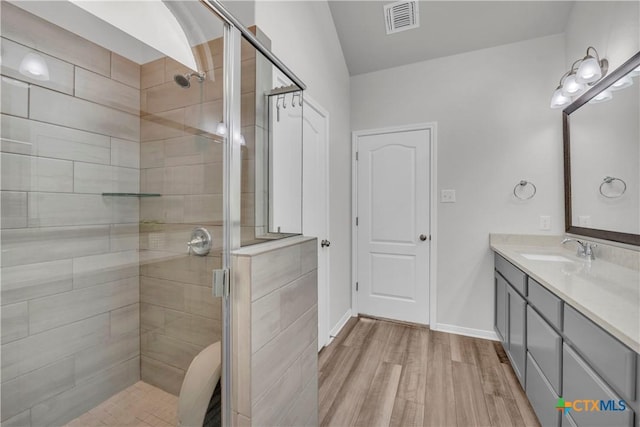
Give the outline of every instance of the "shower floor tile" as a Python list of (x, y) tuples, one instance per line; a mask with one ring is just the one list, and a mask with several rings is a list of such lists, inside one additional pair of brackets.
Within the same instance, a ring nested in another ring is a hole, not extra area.
[(140, 427), (175, 427), (177, 423), (177, 410), (178, 398), (160, 389), (141, 381), (140, 381), (108, 399), (84, 414), (68, 423), (65, 427), (100, 427), (104, 426), (121, 427), (125, 426)]

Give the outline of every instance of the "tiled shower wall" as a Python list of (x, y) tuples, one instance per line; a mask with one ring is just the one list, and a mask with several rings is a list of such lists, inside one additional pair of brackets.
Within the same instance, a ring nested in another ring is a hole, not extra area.
[[(140, 246), (142, 259), (140, 268), (141, 304), (141, 374), (143, 380), (174, 394), (178, 394), (186, 371), (194, 357), (206, 346), (221, 339), (221, 299), (213, 297), (211, 291), (212, 270), (221, 266), (222, 232), (222, 147), (220, 138), (214, 135), (217, 123), (221, 120), (223, 84), (222, 75), (222, 38), (196, 47), (197, 59), (207, 75), (202, 84), (192, 77), (190, 89), (181, 88), (174, 82), (173, 75), (188, 73), (187, 69), (169, 58), (161, 58), (141, 66), (141, 188), (143, 192), (161, 194), (161, 197), (148, 197), (141, 200)], [(197, 226), (206, 227), (213, 236), (213, 249), (206, 257), (188, 255), (187, 246), (192, 229)], [(156, 261), (145, 262), (145, 253), (160, 254)]]
[[(103, 197), (102, 192), (139, 192), (139, 97), (140, 67), (131, 61), (36, 17), (6, 2), (2, 2), (2, 154), (2, 270), (1, 302), (2, 306), (2, 425), (61, 425), (139, 379), (139, 312), (138, 239), (139, 202), (137, 198)], [(44, 58), (50, 70), (50, 81), (31, 80), (17, 71), (24, 55), (35, 50)]]

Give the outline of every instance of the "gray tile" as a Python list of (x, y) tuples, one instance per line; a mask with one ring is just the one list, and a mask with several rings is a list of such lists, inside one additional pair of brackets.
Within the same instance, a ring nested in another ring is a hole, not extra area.
[(168, 336), (178, 340), (185, 341), (202, 349), (213, 343), (221, 340), (221, 335), (222, 321), (213, 321), (209, 318), (199, 316), (167, 309), (164, 309), (164, 333)]
[(124, 279), (137, 277), (139, 273), (138, 255), (137, 251), (125, 251), (123, 252), (115, 252), (78, 258), (74, 258), (73, 263), (73, 286), (77, 289), (115, 281)]
[(97, 194), (114, 192), (133, 193), (139, 192), (139, 170), (137, 169), (86, 163), (74, 162), (74, 193), (88, 193)]
[(222, 100), (216, 100), (218, 101), (207, 102), (195, 105), (192, 105), (185, 108), (184, 121), (185, 130), (191, 134), (204, 135), (215, 137), (216, 133), (216, 127), (218, 122), (222, 121)]
[(140, 359), (136, 357), (123, 363), (102, 371), (86, 381), (79, 383), (75, 387), (49, 399), (37, 405), (32, 408), (32, 419), (33, 425), (42, 426), (57, 426), (62, 425), (84, 413), (115, 394), (138, 381), (140, 377)]
[(37, 334), (6, 344), (2, 346), (2, 380), (7, 381), (71, 355), (85, 348), (99, 344), (109, 337), (109, 314), (104, 314), (95, 317)]
[(27, 192), (18, 192), (2, 191), (0, 195), (1, 213), (0, 224), (2, 229), (17, 228), (22, 228), (27, 227)]
[(115, 251), (138, 250), (139, 246), (139, 223), (133, 224), (112, 224), (110, 227), (110, 247), (111, 251)]
[(165, 58), (161, 58), (141, 65), (141, 74), (140, 78), (141, 82), (141, 88), (144, 89), (158, 85), (164, 83), (165, 79)]
[(318, 378), (315, 374), (310, 382), (308, 382), (298, 396), (292, 401), (284, 415), (277, 421), (277, 425), (304, 426), (318, 426)]
[(2, 421), (2, 427), (31, 427), (31, 423), (30, 410), (26, 410), (13, 417), (6, 420)]
[(3, 249), (1, 262), (3, 267), (15, 266), (57, 260), (67, 259), (79, 256), (84, 256), (102, 253), (109, 251), (109, 226), (73, 226), (71, 227), (52, 227), (9, 230), (3, 230), (1, 234)]
[(111, 223), (130, 224), (134, 224), (139, 222), (139, 214), (140, 210), (139, 207), (140, 203), (139, 199), (135, 197), (105, 197), (105, 199), (109, 199), (109, 203), (112, 208)]
[(139, 301), (138, 277), (133, 277), (64, 293), (29, 301), (29, 327), (31, 333), (36, 333), (51, 329), (135, 303)]
[(253, 354), (251, 362), (251, 395), (254, 402), (270, 389), (273, 383), (281, 377), (290, 365), (300, 356), (310, 343), (317, 339), (317, 308), (314, 306), (287, 329), (259, 350)]
[[(73, 84), (74, 68), (72, 64), (65, 62), (41, 52), (37, 52), (29, 48), (17, 43), (3, 37), (1, 41), (2, 43), (2, 63), (1, 70), (2, 74), (11, 77), (68, 94), (73, 94)], [(47, 65), (49, 72), (49, 81), (37, 80), (26, 76), (19, 72), (21, 62), (28, 53), (35, 53), (41, 57)]]
[(31, 192), (29, 196), (29, 217), (28, 221), (29, 227), (40, 227), (108, 224), (112, 223), (112, 206), (115, 202), (100, 195), (70, 194), (64, 193), (49, 193)]
[(252, 281), (251, 285), (252, 289), (252, 302), (270, 292), (283, 286), (300, 276), (300, 262), (301, 250), (300, 245), (294, 245), (283, 249), (267, 252), (259, 255), (252, 258)]
[(67, 358), (48, 366), (36, 370), (10, 381), (3, 382), (1, 387), (2, 391), (2, 406), (1, 411), (3, 420), (14, 416), (38, 403), (73, 387), (74, 383), (74, 365), (73, 358)]
[(223, 219), (223, 194), (212, 194), (210, 195), (188, 195), (184, 197), (184, 222), (193, 224), (217, 222), (221, 222)]
[(181, 311), (185, 311), (185, 294), (184, 285), (178, 282), (152, 278), (142, 276), (140, 279), (140, 302), (147, 303), (156, 305)]
[(281, 317), (285, 314), (281, 307), (281, 296), (280, 291), (275, 291), (255, 301), (251, 305), (251, 346), (253, 353), (259, 349), (272, 339), (276, 337), (281, 331)]
[(126, 362), (131, 359), (139, 357), (140, 351), (140, 339), (139, 330), (137, 329), (132, 332), (115, 336), (104, 342), (76, 353), (75, 358), (75, 377), (76, 383), (85, 381), (100, 374), (100, 372), (113, 366)]
[(164, 140), (165, 147), (166, 163), (159, 166), (172, 166), (187, 165), (222, 162), (223, 146), (218, 139), (214, 139), (198, 135), (191, 135), (182, 137)]
[(1, 132), (2, 138), (2, 151), (11, 153), (35, 155), (43, 157), (104, 164), (110, 164), (110, 137), (51, 124), (34, 121), (11, 116), (3, 115)]
[(164, 182), (163, 194), (170, 195), (203, 194), (204, 188), (204, 169), (203, 165), (191, 165), (187, 166), (164, 167), (164, 171), (163, 182)]
[[(151, 304), (145, 303), (140, 303), (140, 324), (143, 331), (158, 329), (164, 330), (165, 318), (165, 312), (168, 310), (163, 307)], [(182, 313), (181, 311), (176, 313)]]
[(141, 355), (145, 356), (164, 363), (173, 367), (186, 371), (194, 357), (200, 353), (202, 347), (188, 343), (185, 341), (173, 338), (155, 331), (149, 331), (141, 334)]
[(2, 76), (1, 81), (0, 90), (2, 94), (0, 109), (2, 113), (23, 117), (28, 117), (29, 113), (29, 85), (23, 82)]
[(164, 141), (160, 140), (161, 141), (152, 141), (142, 142), (140, 145), (140, 168), (157, 168), (165, 166), (165, 153), (164, 155), (165, 145)]
[(184, 126), (185, 114), (184, 109), (180, 109), (140, 116), (140, 141), (149, 141), (185, 136)]
[[(66, 61), (107, 76), (110, 72), (110, 52), (105, 49), (51, 23), (12, 5), (2, 2), (2, 13), (1, 20), (3, 36), (17, 42)], [(34, 38), (34, 34), (39, 35)]]
[(297, 279), (293, 282), (279, 290), (280, 296), (280, 308), (282, 311), (280, 328), (284, 330), (309, 309), (317, 304), (317, 298), (318, 294), (317, 285), (317, 270), (314, 270)]
[(134, 62), (111, 51), (111, 78), (115, 80), (128, 85), (137, 89), (140, 89), (140, 77), (141, 66)]
[[(252, 402), (252, 424), (260, 426), (269, 426), (282, 425), (277, 423), (278, 419), (282, 416), (283, 408), (288, 408), (290, 404), (298, 399), (302, 390), (302, 375), (299, 360), (294, 361), (281, 376), (276, 379), (269, 390), (259, 399)], [(252, 375), (261, 375), (261, 372), (252, 372)]]
[(7, 305), (2, 306), (1, 313), (1, 318), (2, 344), (3, 344), (28, 336), (28, 311), (27, 302), (20, 303)]
[(30, 91), (30, 118), (49, 123), (134, 141), (138, 140), (140, 133), (140, 122), (137, 116), (114, 109), (76, 98), (46, 89), (33, 86)]
[(1, 153), (1, 190), (22, 191), (65, 192), (73, 192), (73, 162), (53, 159), (35, 157), (5, 153)]
[(300, 244), (301, 254), (301, 274), (305, 274), (313, 270), (317, 269), (318, 255), (318, 246), (317, 239), (314, 239)]
[(201, 257), (184, 255), (182, 257), (141, 265), (140, 270), (140, 274), (145, 276), (168, 280), (179, 281), (183, 283), (197, 284), (203, 286), (210, 286), (212, 279), (212, 270), (218, 267), (218, 260), (211, 257)]
[(213, 297), (211, 286), (202, 286), (187, 284), (183, 284), (185, 301), (186, 311), (190, 313), (195, 314), (212, 319), (220, 320), (222, 319), (221, 308), (221, 298), (217, 297)]
[(90, 101), (135, 115), (139, 115), (140, 105), (140, 91), (137, 89), (119, 82), (92, 72), (76, 67), (75, 76), (75, 96)]
[(115, 138), (111, 138), (111, 164), (117, 166), (132, 168), (140, 168), (140, 143)]
[(120, 335), (138, 331), (140, 324), (140, 303), (136, 303), (131, 305), (127, 306), (111, 311), (110, 316), (110, 333), (112, 337), (116, 337)]
[(171, 366), (151, 358), (143, 356), (141, 356), (141, 378), (143, 381), (160, 388), (165, 391), (174, 395), (178, 396), (180, 391), (183, 379), (184, 379), (185, 371)]

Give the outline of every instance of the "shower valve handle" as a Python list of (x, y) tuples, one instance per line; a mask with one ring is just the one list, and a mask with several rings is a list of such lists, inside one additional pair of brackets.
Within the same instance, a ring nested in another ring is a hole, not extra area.
[(212, 245), (212, 239), (211, 235), (208, 230), (203, 227), (197, 227), (192, 230), (191, 238), (187, 243), (188, 254), (194, 254), (200, 256), (204, 256), (208, 254), (211, 249)]

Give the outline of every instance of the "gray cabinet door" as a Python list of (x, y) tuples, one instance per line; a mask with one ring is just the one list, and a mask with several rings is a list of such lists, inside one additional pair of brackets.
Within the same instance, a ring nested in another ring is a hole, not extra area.
[(563, 347), (563, 398), (568, 402), (572, 402), (572, 407), (569, 411), (573, 420), (579, 427), (588, 426), (631, 427), (634, 415), (628, 404), (623, 405), (627, 408), (623, 411), (622, 399), (613, 391), (604, 382), (588, 365), (580, 356), (565, 343)]
[(498, 338), (502, 341), (503, 345), (506, 343), (507, 333), (507, 312), (506, 295), (507, 283), (499, 274), (495, 274), (494, 284), (495, 282), (495, 301), (494, 324), (495, 330), (498, 335)]
[(555, 409), (559, 397), (555, 392), (529, 352), (527, 355), (527, 384), (526, 393), (540, 423), (544, 427), (558, 427), (560, 424), (560, 419), (561, 413)]
[(525, 386), (526, 350), (526, 302), (511, 286), (507, 286), (508, 312), (508, 324), (507, 328), (508, 342), (508, 353), (515, 373), (524, 389)]
[(532, 355), (541, 371), (552, 386), (554, 390), (557, 394), (561, 394), (561, 387), (562, 339), (542, 317), (529, 305), (527, 308), (527, 350)]

